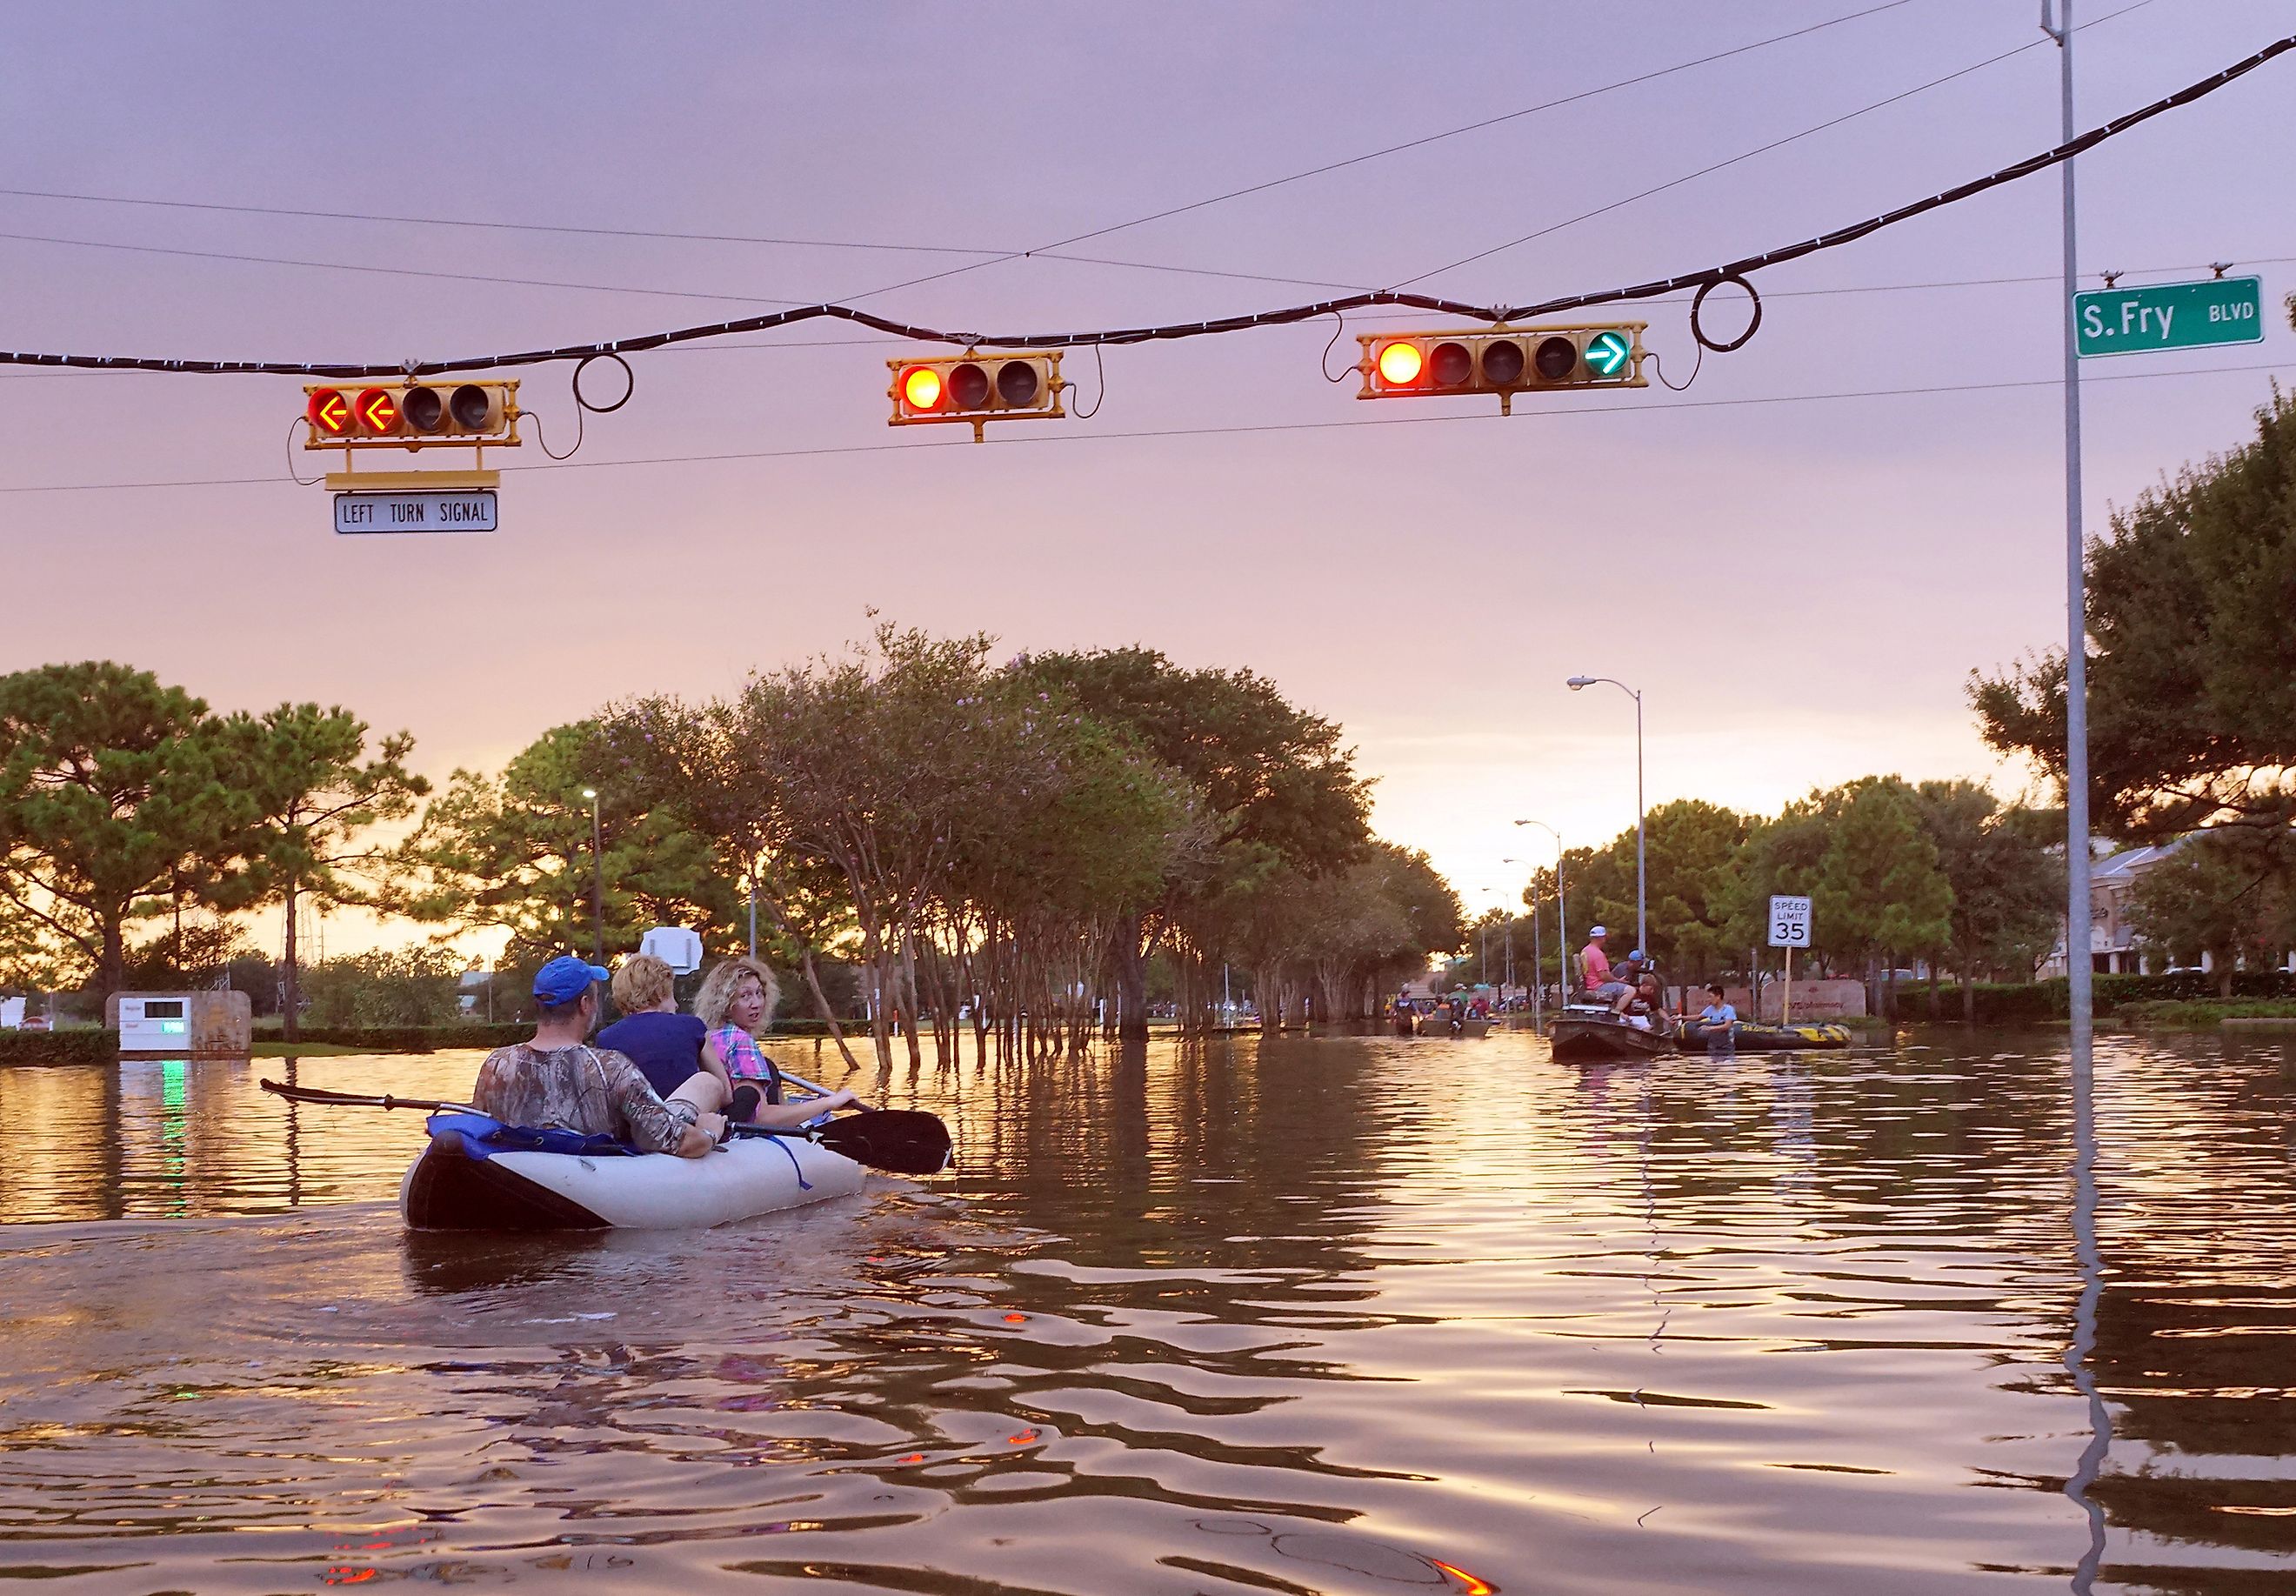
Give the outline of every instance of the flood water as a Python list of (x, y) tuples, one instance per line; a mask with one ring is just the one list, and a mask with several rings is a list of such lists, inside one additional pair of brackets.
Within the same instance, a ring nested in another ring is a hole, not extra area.
[[(2296, 1590), (2296, 1193), (2292, 1193), (2292, 1050), (2283, 1042), (2102, 1039), (2096, 1059), (2100, 1273), (2089, 1359), (2108, 1436), (2064, 1364), (2084, 1285), (2072, 1240), (2071, 1101), (2062, 1036), (1938, 1032), (1845, 1054), (1561, 1068), (1537, 1038), (1251, 1040), (854, 1083), (951, 1120), (963, 1169), (724, 1230), (549, 1240), (409, 1235), (390, 1200), (421, 1135), (414, 1115), (283, 1106), (254, 1086), (278, 1061), (0, 1068), (0, 1575), (59, 1592), (269, 1592), (404, 1580), (568, 1591), (857, 1589), (954, 1595), (1125, 1592), (2014, 1592), (2095, 1589), (2240, 1596)], [(479, 1055), (305, 1060), (303, 1084), (451, 1097), (467, 1090)], [(800, 1072), (839, 1074), (807, 1044), (775, 1051)], [(2087, 1452), (2095, 1484), (2067, 1493)]]

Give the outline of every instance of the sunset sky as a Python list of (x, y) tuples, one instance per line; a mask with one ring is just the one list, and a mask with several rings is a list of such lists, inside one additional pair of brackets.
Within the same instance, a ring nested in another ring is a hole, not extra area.
[[(562, 466), (521, 449), (490, 536), (337, 539), (324, 490), (286, 481), (297, 380), (0, 371), (0, 669), (92, 656), (130, 660), (232, 709), (314, 698), (414, 733), (425, 771), (496, 765), (546, 726), (641, 690), (705, 694), (865, 634), (870, 611), (939, 632), (990, 631), (1013, 649), (1148, 643), (1187, 664), (1249, 665), (1345, 727), (1378, 787), (1378, 829), (1429, 852), (1475, 908), (1519, 892), (1528, 814), (1590, 842), (1633, 823), (1633, 706), (1615, 691), (1567, 692), (1571, 673), (1618, 676), (1646, 691), (1650, 802), (1692, 795), (1755, 810), (1869, 770), (2023, 782), (1979, 743), (1964, 698), (1967, 676), (2062, 640), (2064, 593), (2057, 178), (2051, 173), (1759, 278), (1766, 320), (1744, 350), (1707, 359), (1693, 388), (1571, 397), (1365, 405), (1317, 372), (1333, 323), (1109, 352), (1098, 414), (993, 430), (887, 429), (886, 358), (916, 348), (833, 323), (637, 356), (636, 396)], [(622, 336), (834, 298), (925, 324), (998, 331), (1196, 320), (1401, 282), (1477, 303), (1526, 300), (1692, 270), (1892, 209), (2056, 143), (2059, 63), (2029, 0), (1651, 4), (329, 7), (260, 4), (13, 6), (0, 17), (0, 190), (179, 202), (176, 208), (0, 193), (0, 347), (38, 351), (295, 360), (439, 358)], [(2082, 159), (2081, 264), (2166, 279), (2228, 260), (2265, 278), (2263, 344), (2087, 363), (2087, 504), (2093, 527), (2152, 481), (2252, 433), (2250, 413), (2296, 366), (2283, 299), (2296, 282), (2296, 54)], [(2078, 0), (2080, 126), (2133, 110), (2296, 30), (2286, 0)], [(1098, 237), (1044, 257), (997, 258), (1845, 16), (1804, 37)], [(1451, 271), (1421, 274), (1904, 94), (1897, 102)], [(576, 437), (563, 366), (521, 372), (554, 451)], [(1675, 381), (1693, 370), (1685, 303), (1635, 310)], [(258, 214), (191, 205), (612, 229), (614, 235)], [(1356, 335), (1430, 318), (1357, 315), (1331, 358), (1352, 360)], [(803, 246), (662, 239), (664, 232), (827, 241)], [(1088, 352), (1067, 364), (1087, 410), (1102, 381)]]

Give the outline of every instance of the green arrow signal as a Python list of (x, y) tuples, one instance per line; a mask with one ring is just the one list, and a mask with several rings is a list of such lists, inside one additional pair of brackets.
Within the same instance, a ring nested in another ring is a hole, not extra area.
[(1632, 347), (1624, 337), (1615, 331), (1603, 331), (1589, 340), (1585, 352), (1585, 358), (1589, 367), (1599, 375), (1606, 377), (1617, 375), (1629, 360)]

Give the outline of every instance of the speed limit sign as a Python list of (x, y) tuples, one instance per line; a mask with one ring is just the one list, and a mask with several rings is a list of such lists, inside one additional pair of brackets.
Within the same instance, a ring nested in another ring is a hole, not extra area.
[(1769, 898), (1768, 945), (1791, 949), (1808, 947), (1810, 939), (1811, 916), (1811, 898), (1807, 896), (1774, 895)]

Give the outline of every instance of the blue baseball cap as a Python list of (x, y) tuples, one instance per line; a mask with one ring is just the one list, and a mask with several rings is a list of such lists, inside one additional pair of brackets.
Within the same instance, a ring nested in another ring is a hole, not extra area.
[(609, 981), (611, 972), (574, 956), (563, 955), (550, 960), (536, 973), (532, 992), (537, 1000), (554, 1008), (577, 1002), (594, 982)]

